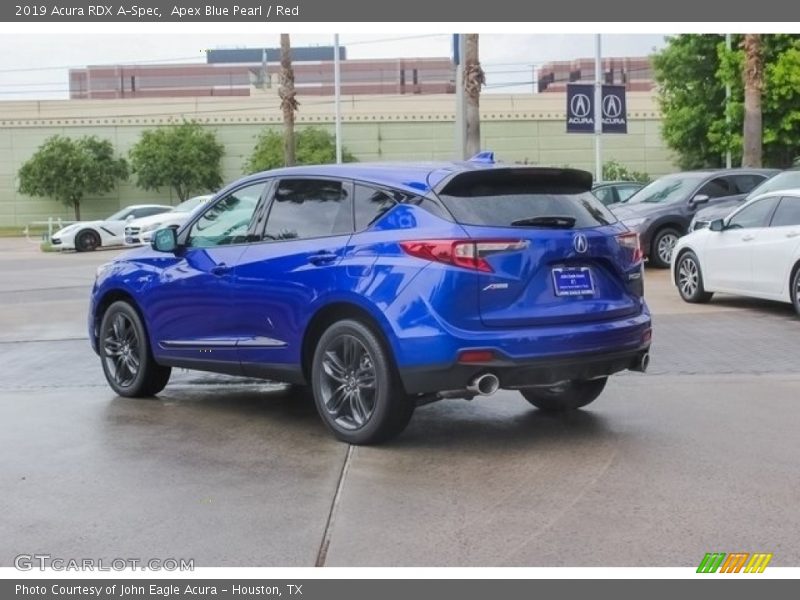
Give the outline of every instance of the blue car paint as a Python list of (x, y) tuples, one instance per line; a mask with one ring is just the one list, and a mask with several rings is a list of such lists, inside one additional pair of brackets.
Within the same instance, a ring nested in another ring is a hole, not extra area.
[[(412, 204), (398, 204), (363, 232), (315, 239), (273, 241), (209, 248), (186, 248), (175, 256), (145, 247), (125, 253), (99, 274), (93, 290), (89, 319), (90, 337), (97, 352), (98, 308), (109, 294), (123, 293), (132, 298), (144, 319), (156, 362), (248, 375), (275, 374), (288, 381), (305, 381), (301, 363), (304, 337), (314, 316), (332, 304), (353, 306), (368, 314), (386, 339), (408, 392), (429, 392), (432, 384), (416, 382), (416, 373), (444, 371), (453, 367), (463, 349), (491, 349), (499, 359), (521, 364), (562, 357), (646, 350), (649, 345), (650, 315), (642, 296), (631, 293), (626, 284), (641, 274), (641, 263), (632, 263), (614, 237), (627, 229), (619, 223), (585, 230), (591, 250), (600, 254), (592, 265), (597, 293), (593, 299), (555, 297), (549, 275), (552, 266), (582, 263), (571, 247), (574, 231), (460, 225)], [(243, 179), (220, 191), (217, 198), (244, 184), (282, 176), (328, 176), (376, 184), (423, 196), (450, 175), (465, 169), (493, 168), (489, 165), (422, 165), (410, 166), (346, 165), (281, 169)], [(470, 238), (481, 239), (527, 238), (530, 251), (489, 257), (494, 273), (485, 273), (419, 259), (405, 253), (399, 244), (404, 240)], [(311, 258), (326, 253), (325, 262), (315, 264)]]

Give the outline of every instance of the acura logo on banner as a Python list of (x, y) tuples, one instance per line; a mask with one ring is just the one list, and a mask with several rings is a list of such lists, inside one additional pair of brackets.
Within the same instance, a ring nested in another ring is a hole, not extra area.
[[(594, 133), (594, 84), (567, 84), (567, 133)], [(602, 133), (627, 133), (627, 119), (625, 85), (602, 85)]]

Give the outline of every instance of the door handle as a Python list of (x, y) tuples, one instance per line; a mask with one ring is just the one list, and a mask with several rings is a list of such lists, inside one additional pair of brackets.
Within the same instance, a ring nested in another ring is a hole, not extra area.
[(792, 238), (800, 236), (800, 232), (796, 231), (793, 231), (786, 234), (787, 239), (788, 238)]
[(210, 269), (210, 274), (217, 276), (221, 276), (225, 275), (231, 271), (231, 267), (224, 263), (215, 266)]
[(314, 265), (319, 266), (332, 263), (339, 257), (335, 254), (327, 252), (321, 252), (319, 253), (308, 257), (308, 261)]
[(743, 242), (744, 241), (752, 241), (756, 237), (752, 235), (746, 235), (741, 238)]

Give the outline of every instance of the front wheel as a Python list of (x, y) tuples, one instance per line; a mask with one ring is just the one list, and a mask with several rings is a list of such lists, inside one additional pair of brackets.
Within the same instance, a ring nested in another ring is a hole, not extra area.
[(550, 412), (564, 412), (577, 409), (587, 405), (596, 399), (602, 392), (607, 382), (607, 377), (589, 380), (572, 380), (550, 387), (526, 388), (519, 391), (529, 403), (543, 411)]
[(790, 292), (793, 305), (798, 316), (800, 316), (800, 264), (796, 268), (790, 287)]
[(95, 231), (89, 230), (81, 231), (76, 237), (75, 242), (75, 248), (77, 252), (95, 251), (101, 244), (100, 236)]
[(688, 251), (681, 255), (677, 263), (677, 283), (680, 296), (685, 301), (691, 303), (705, 303), (711, 300), (713, 293), (705, 291), (702, 274), (697, 256), (692, 251)]
[(324, 423), (339, 440), (354, 444), (374, 444), (398, 435), (408, 424), (415, 406), (404, 392), (397, 379), (391, 359), (383, 345), (374, 332), (360, 321), (347, 319), (333, 324), (322, 335), (317, 345), (312, 364), (312, 386), (316, 407)]
[(669, 268), (673, 250), (680, 237), (680, 233), (676, 229), (666, 228), (657, 232), (653, 240), (649, 260), (652, 265), (659, 268)]
[(125, 301), (116, 301), (106, 310), (101, 323), (99, 335), (99, 348), (104, 374), (109, 384), (118, 395), (128, 397), (148, 397), (159, 393), (167, 385), (171, 372), (170, 368), (157, 364), (153, 358), (143, 322), (135, 309)]

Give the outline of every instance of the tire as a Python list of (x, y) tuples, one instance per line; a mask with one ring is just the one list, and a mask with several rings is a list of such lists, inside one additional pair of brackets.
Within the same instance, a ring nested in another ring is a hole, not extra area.
[(698, 258), (693, 252), (687, 251), (680, 256), (676, 266), (676, 282), (680, 296), (685, 301), (689, 303), (706, 303), (710, 301), (714, 294), (705, 291), (702, 274)]
[(790, 293), (793, 305), (798, 316), (800, 317), (800, 264), (795, 266), (794, 273), (790, 287)]
[(118, 395), (126, 397), (149, 397), (159, 393), (167, 385), (171, 372), (171, 368), (157, 364), (153, 358), (149, 342), (144, 325), (138, 313), (127, 301), (117, 301), (109, 306), (102, 318), (98, 343), (104, 373), (109, 384)]
[(376, 334), (360, 321), (349, 319), (334, 323), (320, 337), (312, 360), (311, 379), (316, 408), (324, 423), (338, 439), (353, 444), (363, 445), (379, 443), (395, 436), (404, 430), (413, 413), (415, 405), (405, 394), (397, 376), (395, 367), (389, 353)]
[(674, 247), (681, 235), (680, 232), (672, 228), (664, 228), (657, 232), (652, 241), (649, 259), (650, 264), (658, 268), (668, 268), (670, 265), (672, 252)]
[(77, 252), (82, 252), (93, 251), (101, 246), (101, 240), (99, 234), (92, 230), (85, 230), (78, 233), (75, 238), (75, 248)]
[(547, 388), (530, 388), (519, 390), (528, 402), (542, 411), (556, 413), (574, 410), (590, 404), (601, 394), (607, 382), (607, 377), (590, 380), (572, 380), (564, 384)]

